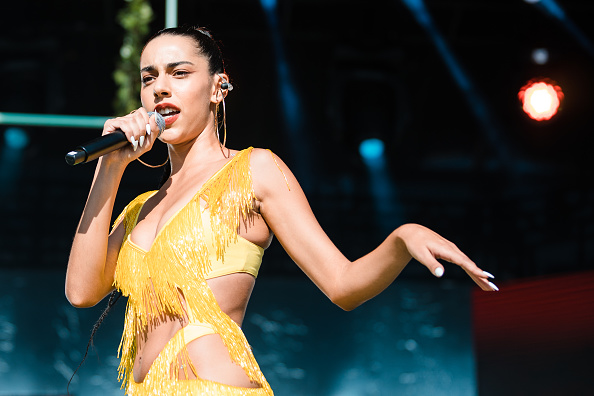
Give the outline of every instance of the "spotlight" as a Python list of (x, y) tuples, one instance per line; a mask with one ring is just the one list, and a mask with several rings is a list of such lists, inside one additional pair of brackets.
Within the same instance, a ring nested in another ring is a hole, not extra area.
[(384, 144), (382, 140), (374, 138), (370, 138), (372, 139), (367, 139), (361, 142), (359, 148), (359, 152), (362, 158), (367, 161), (373, 161), (378, 159), (382, 157), (384, 153)]
[(260, 2), (263, 8), (268, 11), (271, 11), (275, 9), (277, 4), (276, 0), (260, 0)]
[(538, 48), (533, 50), (531, 55), (532, 59), (533, 62), (539, 65), (543, 65), (547, 63), (549, 59), (549, 53), (547, 49), (543, 48)]
[(25, 130), (15, 127), (10, 127), (5, 130), (4, 135), (5, 144), (8, 148), (15, 149), (22, 149), (26, 147), (29, 142), (29, 138)]
[(518, 97), (523, 105), (524, 112), (530, 117), (538, 121), (549, 120), (556, 114), (563, 99), (564, 95), (560, 87), (554, 82), (550, 80), (538, 80), (531, 80), (523, 87), (519, 90)]

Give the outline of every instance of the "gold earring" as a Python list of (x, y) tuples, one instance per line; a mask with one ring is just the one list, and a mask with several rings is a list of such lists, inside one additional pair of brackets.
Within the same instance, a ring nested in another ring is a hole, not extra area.
[(223, 112), (223, 128), (224, 132), (223, 145), (224, 147), (226, 144), (226, 115), (225, 98), (221, 90), (218, 91), (220, 91), (222, 96)]
[[(222, 100), (221, 102), (217, 103), (215, 111), (215, 129), (218, 141), (221, 146), (221, 148), (225, 146), (226, 144), (226, 113), (224, 97), (224, 96), (221, 91), (220, 88), (218, 92), (220, 92), (222, 96)], [(219, 105), (222, 101), (223, 106), (223, 127), (224, 135), (222, 145), (220, 139), (219, 114)]]
[[(216, 104), (214, 121), (215, 123), (215, 132), (217, 136), (217, 140), (219, 141), (220, 144), (219, 127), (218, 119), (219, 117), (219, 103)], [(218, 93), (217, 94), (218, 96)]]

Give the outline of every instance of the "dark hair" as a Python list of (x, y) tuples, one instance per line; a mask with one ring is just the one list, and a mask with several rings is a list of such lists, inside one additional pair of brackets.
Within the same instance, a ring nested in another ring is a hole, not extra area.
[(99, 318), (94, 325), (88, 342), (86, 348), (84, 355), (79, 365), (74, 371), (67, 384), (67, 395), (69, 395), (69, 387), (76, 374), (86, 359), (90, 348), (93, 344), (93, 339), (95, 334), (108, 313), (123, 294), (117, 290), (115, 290), (110, 293), (107, 306), (104, 310)]
[(206, 28), (191, 26), (179, 26), (181, 27), (167, 28), (159, 31), (147, 41), (147, 44), (156, 38), (164, 35), (168, 35), (186, 37), (190, 38), (195, 41), (199, 54), (203, 56), (208, 60), (209, 66), (209, 72), (212, 74), (220, 73), (224, 72), (224, 65), (222, 53), (218, 44), (213, 38), (211, 33)]

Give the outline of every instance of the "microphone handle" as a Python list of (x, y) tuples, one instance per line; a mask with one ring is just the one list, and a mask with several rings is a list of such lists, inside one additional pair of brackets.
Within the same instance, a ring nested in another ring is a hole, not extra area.
[(112, 151), (114, 151), (128, 144), (128, 141), (124, 132), (117, 130), (116, 131), (99, 137), (75, 148), (75, 149), (66, 154), (65, 159), (68, 165), (75, 165), (91, 161)]
[[(68, 165), (76, 165), (97, 159), (97, 158), (127, 145), (128, 143), (125, 133), (118, 129), (111, 133), (102, 136), (83, 144), (66, 154), (65, 159)], [(159, 133), (158, 138), (166, 126), (163, 116), (157, 112), (152, 111), (147, 113), (150, 118), (153, 114), (155, 117), (155, 121), (159, 129)]]

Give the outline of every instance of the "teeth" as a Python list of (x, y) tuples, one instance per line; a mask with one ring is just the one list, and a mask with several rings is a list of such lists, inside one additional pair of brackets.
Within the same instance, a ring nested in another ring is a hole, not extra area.
[(178, 112), (178, 110), (177, 109), (169, 108), (158, 109), (158, 113), (162, 115), (167, 115), (174, 112)]

